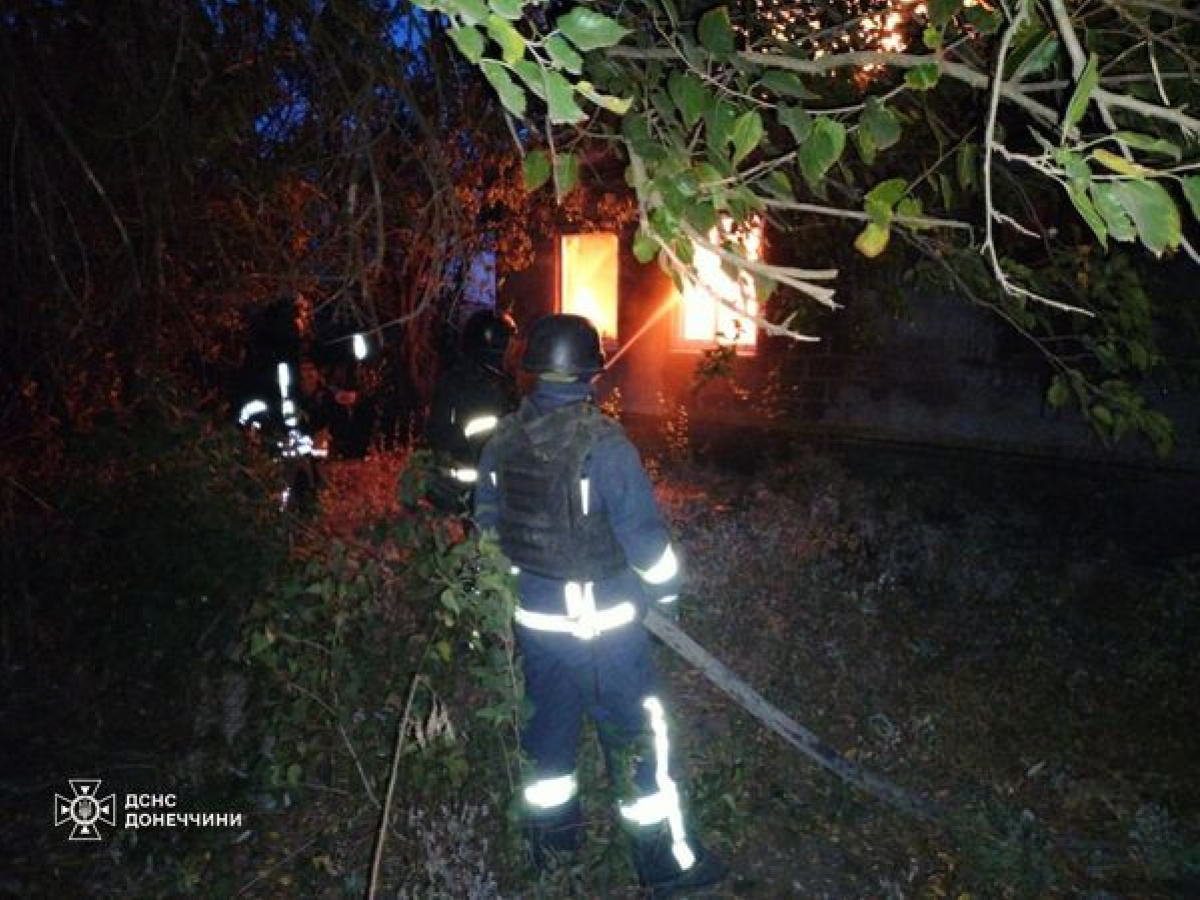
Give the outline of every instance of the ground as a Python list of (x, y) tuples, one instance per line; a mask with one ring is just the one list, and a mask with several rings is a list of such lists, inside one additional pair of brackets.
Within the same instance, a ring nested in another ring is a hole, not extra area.
[[(1194, 476), (872, 448), (792, 447), (765, 455), (677, 445), (644, 449), (689, 575), (680, 625), (758, 691), (849, 760), (929, 807), (924, 820), (848, 784), (764, 728), (664, 646), (658, 648), (689, 807), (703, 837), (731, 864), (731, 878), (702, 896), (773, 898), (1168, 898), (1200, 895), (1200, 806), (1194, 769), (1200, 737), (1194, 704), (1199, 662), (1200, 526), (1192, 499)], [(95, 895), (363, 896), (380, 814), (361, 792), (364, 779), (383, 795), (405, 683), (386, 696), (343, 717), (348, 734), (331, 738), (330, 762), (281, 795), (238, 776), (224, 797), (248, 815), (246, 833), (137, 845), (121, 834), (86, 859), (42, 822), (62, 773), (30, 767), (2, 787), (24, 806), (5, 827), (33, 827), (33, 845), (12, 841), (17, 871), (0, 878), (0, 894), (64, 896), (53, 884), (96, 884)], [(381, 871), (379, 897), (561, 897), (562, 881), (538, 891), (512, 869), (503, 793), (467, 777), (458, 790), (416, 776), (454, 749), (430, 738), (427, 749), (408, 748)], [(403, 516), (394, 499), (398, 457), (328, 465), (321, 515), (296, 530), (295, 550), (337, 538), (363, 544), (370, 523)], [(589, 803), (594, 826), (580, 875), (581, 896), (636, 898), (602, 797)], [(474, 747), (488, 736), (474, 717), (486, 699), (470, 689), (427, 711), (428, 735), (443, 714), (459, 742)], [(214, 720), (236, 718), (238, 677), (253, 681), (253, 668), (240, 668), (206, 688)], [(161, 779), (172, 766), (213, 766), (186, 735), (172, 744), (179, 758), (138, 758)], [(400, 636), (420, 628), (416, 592), (390, 596), (387, 619)], [(241, 754), (267, 753), (280, 734), (274, 724)], [(594, 748), (584, 748), (585, 784), (599, 789)], [(121, 755), (112, 749), (104, 774), (120, 779)], [(55, 760), (54, 738), (42, 734), (39, 753)], [(377, 747), (366, 739), (371, 718), (382, 720)], [(255, 760), (234, 758), (228, 767), (248, 772)], [(163, 716), (177, 699), (161, 696)]]

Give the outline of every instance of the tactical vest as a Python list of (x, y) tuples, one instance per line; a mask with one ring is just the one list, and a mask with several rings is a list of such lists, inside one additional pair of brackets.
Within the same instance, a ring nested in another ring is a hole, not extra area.
[(595, 581), (615, 575), (627, 567), (624, 552), (615, 538), (607, 514), (593, 508), (584, 516), (580, 483), (587, 457), (602, 438), (620, 435), (619, 426), (589, 403), (575, 403), (542, 416), (529, 401), (524, 401), (516, 413), (502, 420), (493, 439), (499, 503), (499, 538), (504, 554), (518, 567), (547, 577), (576, 581)]

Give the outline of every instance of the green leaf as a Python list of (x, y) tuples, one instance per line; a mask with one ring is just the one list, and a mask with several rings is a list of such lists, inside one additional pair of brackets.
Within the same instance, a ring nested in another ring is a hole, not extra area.
[(1093, 204), (1104, 220), (1110, 236), (1115, 240), (1123, 242), (1131, 242), (1137, 238), (1137, 229), (1129, 215), (1119, 201), (1113, 184), (1109, 182), (1093, 182), (1089, 188)]
[(777, 198), (788, 200), (795, 199), (795, 192), (790, 179), (785, 172), (779, 169), (775, 169), (768, 174), (764, 180), (764, 185), (767, 191)]
[(1092, 174), (1086, 159), (1074, 150), (1067, 148), (1056, 148), (1053, 153), (1053, 158), (1063, 169), (1070, 182), (1080, 185), (1085, 185), (1091, 181)]
[(1194, 219), (1200, 222), (1200, 175), (1186, 176), (1182, 180), (1182, 189), (1185, 197), (1188, 202)]
[(494, 14), (489, 16), (486, 27), (489, 34), (492, 38), (501, 48), (501, 57), (504, 62), (511, 65), (524, 56), (526, 47), (525, 39), (509, 21)]
[(932, 25), (928, 25), (922, 32), (922, 43), (928, 49), (934, 51), (941, 49), (943, 45), (943, 35), (941, 29)]
[(701, 161), (693, 167), (693, 171), (698, 182), (704, 185), (712, 185), (720, 182), (724, 180), (725, 176), (718, 170), (708, 162)]
[(1166, 139), (1134, 132), (1124, 131), (1117, 131), (1112, 137), (1132, 148), (1165, 156), (1177, 161), (1181, 159), (1181, 150), (1178, 145)]
[(732, 162), (735, 167), (758, 147), (764, 135), (764, 127), (760, 113), (756, 110), (750, 110), (739, 116), (735, 122), (730, 137), (734, 152)]
[(663, 241), (670, 244), (674, 242), (678, 236), (679, 226), (678, 219), (664, 207), (659, 206), (652, 210), (650, 214), (650, 224), (654, 233)]
[(1060, 375), (1056, 375), (1047, 391), (1046, 398), (1048, 404), (1055, 409), (1060, 409), (1066, 404), (1070, 396), (1069, 388), (1064, 378)]
[(1060, 46), (1057, 35), (1052, 32), (1045, 32), (1035, 44), (1023, 53), (1011, 77), (1013, 81), (1020, 81), (1036, 75), (1043, 72), (1051, 66), (1059, 56)]
[(478, 65), (482, 58), (485, 45), (485, 38), (479, 30), (472, 26), (465, 26), (450, 29), (448, 34), (461, 54), (472, 63)]
[[(896, 216), (903, 217), (917, 218), (924, 216), (924, 210), (921, 201), (917, 198), (906, 196), (900, 200), (896, 207)], [(911, 229), (920, 229), (929, 226), (919, 225), (908, 222), (905, 226)]]
[(619, 98), (597, 92), (589, 81), (580, 81), (575, 86), (575, 90), (595, 105), (619, 115), (624, 115), (632, 105), (632, 98)]
[(865, 129), (860, 127), (854, 131), (854, 138), (861, 158), (864, 164), (868, 166), (873, 165), (877, 156), (878, 149), (870, 132)]
[(520, 21), (524, 16), (524, 4), (523, 0), (488, 0), (488, 6), (498, 15), (510, 21)]
[(666, 152), (651, 136), (649, 124), (645, 116), (635, 114), (624, 116), (621, 121), (621, 131), (633, 152), (647, 161), (656, 162), (665, 158)]
[(554, 173), (557, 192), (560, 197), (570, 192), (578, 184), (578, 158), (574, 153), (566, 152), (559, 152), (554, 159)]
[(523, 161), (522, 169), (525, 189), (530, 192), (536, 191), (548, 181), (551, 175), (551, 161), (548, 153), (543, 150), (535, 150), (528, 153)]
[(953, 181), (949, 175), (943, 171), (938, 171), (934, 179), (943, 202), (946, 208), (950, 208), (954, 205), (956, 197)]
[(830, 168), (838, 161), (844, 151), (846, 135), (845, 127), (831, 118), (821, 116), (814, 121), (811, 133), (801, 146), (799, 152), (799, 161), (801, 170), (805, 178), (811, 185), (821, 181)]
[(1085, 113), (1090, 102), (1091, 94), (1098, 84), (1099, 79), (1097, 55), (1093, 52), (1079, 77), (1066, 109), (1061, 127), (1062, 140), (1065, 140), (1067, 135), (1072, 132)]
[(797, 74), (787, 71), (775, 69), (770, 69), (762, 76), (762, 83), (763, 87), (782, 97), (788, 97), (805, 100), (816, 100), (820, 98), (807, 88)]
[(1111, 171), (1137, 178), (1151, 177), (1156, 174), (1153, 170), (1134, 161), (1102, 148), (1097, 148), (1091, 153), (1091, 157)]
[(992, 34), (999, 30), (1001, 23), (1001, 17), (995, 9), (985, 9), (982, 5), (976, 4), (965, 8), (964, 16), (969, 26), (985, 35)]
[(545, 101), (545, 89), (544, 70), (534, 61), (527, 59), (521, 59), (511, 67), (520, 76), (521, 80), (532, 93), (541, 99)]
[(634, 238), (632, 250), (635, 257), (640, 263), (644, 264), (649, 262), (655, 258), (659, 251), (659, 245), (651, 236), (639, 229)]
[(681, 115), (686, 128), (691, 129), (713, 107), (714, 97), (701, 80), (693, 75), (674, 71), (670, 76), (668, 86), (670, 97)]
[(581, 74), (583, 66), (583, 60), (580, 55), (561, 34), (555, 32), (546, 39), (544, 46), (552, 61), (558, 66), (570, 73), (576, 75)]
[(573, 124), (586, 118), (586, 114), (578, 105), (575, 100), (575, 90), (572, 84), (559, 72), (549, 69), (545, 74), (547, 93), (546, 101), (551, 122), (557, 124)]
[(724, 5), (710, 10), (701, 17), (698, 27), (698, 38), (703, 47), (718, 56), (731, 54), (735, 50), (734, 34), (728, 10)]
[(929, 21), (935, 26), (940, 28), (948, 24), (959, 11), (963, 4), (963, 0), (928, 0), (927, 6)]
[(1085, 188), (1071, 182), (1067, 187), (1067, 192), (1071, 202), (1092, 231), (1102, 246), (1107, 247), (1107, 227), (1104, 219), (1094, 206)]
[(800, 106), (780, 105), (777, 111), (777, 117), (779, 121), (791, 134), (793, 138), (798, 145), (803, 143), (811, 133), (813, 125), (813, 116)]
[(690, 203), (685, 212), (686, 219), (698, 233), (706, 234), (716, 228), (719, 220), (716, 208), (712, 202)]
[(923, 91), (929, 90), (936, 86), (940, 77), (939, 65), (935, 62), (918, 65), (905, 73), (905, 83), (914, 90)]
[(722, 152), (729, 141), (739, 113), (737, 107), (723, 100), (718, 100), (706, 116), (706, 135), (709, 149), (718, 153)]
[(868, 192), (865, 197), (864, 209), (870, 217), (871, 221), (882, 226), (888, 225), (892, 218), (893, 209), (904, 196), (908, 188), (907, 180), (900, 178), (892, 178), (879, 183)]
[(482, 24), (486, 19), (489, 13), (487, 4), (482, 0), (455, 0), (452, 11), (469, 24), (474, 25)]
[(870, 133), (874, 146), (881, 150), (885, 150), (891, 147), (899, 141), (901, 134), (901, 124), (894, 112), (882, 101), (872, 96), (866, 102), (864, 110), (860, 120), (860, 127), (864, 128)]
[(1113, 187), (1117, 200), (1134, 222), (1141, 242), (1156, 255), (1160, 255), (1164, 250), (1177, 248), (1182, 238), (1182, 225), (1179, 211), (1166, 189), (1158, 181), (1142, 180), (1114, 182)]
[(974, 186), (976, 174), (978, 148), (975, 144), (964, 142), (959, 147), (956, 156), (956, 168), (959, 185), (963, 190), (968, 191)]
[(485, 59), (480, 63), (486, 78), (496, 91), (504, 107), (513, 115), (518, 118), (524, 118), (526, 111), (526, 96), (524, 91), (511, 77), (507, 69), (499, 62), (489, 59)]
[(871, 222), (863, 230), (856, 238), (854, 242), (855, 249), (864, 256), (868, 258), (875, 258), (883, 252), (890, 240), (890, 228)]
[(620, 42), (630, 31), (611, 18), (584, 6), (577, 6), (557, 20), (557, 28), (582, 52), (610, 47)]

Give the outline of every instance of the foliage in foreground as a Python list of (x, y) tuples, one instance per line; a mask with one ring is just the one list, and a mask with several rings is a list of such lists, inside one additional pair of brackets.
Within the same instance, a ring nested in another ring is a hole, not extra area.
[[(684, 422), (672, 422), (655, 470), (692, 578), (682, 625), (768, 696), (862, 764), (938, 799), (952, 813), (938, 829), (903, 820), (795, 757), (664, 656), (689, 777), (689, 801), (707, 836), (732, 859), (745, 896), (920, 897), (1180, 896), (1196, 878), (1200, 828), (1194, 776), (1195, 718), (1188, 701), (1198, 683), (1195, 598), (1200, 571), (1184, 534), (1175, 547), (1135, 543), (1110, 484), (1086, 510), (1025, 475), (1022, 489), (1041, 503), (919, 468), (853, 474), (824, 457), (794, 459), (737, 479), (693, 464)], [(176, 736), (181, 752), (168, 785), (247, 813), (247, 834), (114, 835), (80, 882), (128, 895), (361, 896), (373, 882), (384, 896), (518, 897), (526, 884), (508, 813), (519, 763), (514, 738), (521, 715), (507, 623), (513, 597), (502, 560), (412, 504), (414, 485), (406, 483), (406, 509), (389, 511), (373, 534), (343, 527), (331, 541), (318, 522), (292, 530), (295, 560), (266, 591), (260, 581), (226, 637), (231, 654), (203, 654), (208, 683), (180, 694), (160, 683), (160, 699), (194, 698), (210, 729)], [(615, 897), (629, 880), (605, 804), (595, 753), (582, 766), (596, 814), (580, 877)], [(211, 570), (196, 585), (236, 576), (215, 554), (237, 560), (245, 547), (199, 543)], [(215, 492), (208, 454), (181, 454), (178, 471)], [(61, 875), (81, 862), (59, 845), (35, 863)], [(178, 669), (196, 635), (183, 629), (168, 645)], [(397, 461), (381, 460), (373, 477), (390, 491)], [(167, 490), (152, 503), (145, 497), (119, 509), (155, 510), (174, 496)], [(251, 515), (237, 534), (242, 543), (254, 540)], [(163, 539), (155, 553), (191, 552)], [(361, 479), (348, 487), (358, 498), (370, 487)], [(330, 496), (326, 511), (352, 508)], [(389, 829), (379, 829), (390, 794)], [(1154, 546), (1153, 564), (1137, 562)]]
[[(1121, 2), (1094, 7), (1051, 0), (990, 4), (964, 2), (801, 4), (760, 2), (718, 5), (654, 0), (554, 8), (523, 0), (415, 0), (443, 22), (452, 44), (489, 82), (507, 113), (526, 128), (525, 183), (535, 189), (551, 181), (557, 196), (567, 195), (579, 179), (579, 160), (596, 141), (618, 158), (638, 202), (639, 226), (632, 250), (643, 263), (654, 259), (682, 285), (707, 281), (697, 261), (705, 254), (738, 281), (736, 295), (718, 298), (771, 334), (815, 341), (820, 335), (802, 331), (805, 306), (839, 307), (833, 286), (841, 248), (853, 244), (859, 264), (889, 256), (901, 271), (921, 257), (954, 273), (962, 265), (984, 277), (956, 280), (956, 294), (986, 306), (1037, 345), (1057, 372), (1048, 397), (1053, 404), (1075, 403), (1106, 439), (1143, 433), (1161, 453), (1170, 447), (1164, 419), (1147, 412), (1138, 381), (1157, 350), (1147, 342), (1137, 297), (1117, 296), (1118, 317), (1086, 284), (1070, 284), (1075, 259), (1133, 246), (1159, 260), (1180, 253), (1200, 264), (1188, 234), (1200, 220), (1199, 121), (1187, 109), (1195, 102), (1196, 18), (1176, 5)], [(779, 239), (769, 260), (756, 256), (747, 232), (767, 220)], [(811, 240), (791, 241), (787, 232), (816, 222)], [(1130, 372), (1115, 372), (1114, 361), (1130, 352)]]

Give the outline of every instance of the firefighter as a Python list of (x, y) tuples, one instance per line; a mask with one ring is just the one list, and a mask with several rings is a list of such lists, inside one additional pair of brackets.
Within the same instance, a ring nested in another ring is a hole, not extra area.
[(506, 354), (517, 329), (511, 316), (486, 309), (474, 313), (465, 324), (461, 335), (459, 360), (444, 373), (436, 386), (426, 429), (426, 441), (434, 453), (436, 470), (432, 479), (429, 496), (434, 506), (445, 512), (463, 515), (470, 513), (472, 492), (475, 486), (480, 451), (492, 434), (500, 418), (515, 409), (518, 400), (516, 384), (505, 369)]
[(515, 621), (531, 715), (521, 742), (532, 769), (522, 788), (527, 836), (534, 864), (541, 869), (572, 857), (580, 837), (581, 811), (576, 778), (576, 747), (585, 714), (595, 721), (610, 780), (623, 795), (618, 814), (631, 839), (639, 881), (657, 898), (718, 882), (726, 869), (686, 826), (672, 758), (677, 757), (642, 618), (650, 603), (670, 609), (681, 587), (678, 562), (639, 455), (618, 423), (602, 414), (594, 402), (592, 383), (605, 366), (598, 332), (585, 317), (555, 314), (537, 321), (530, 331), (521, 366), (538, 379), (515, 413), (502, 419), (481, 457), (475, 505), (476, 523), (486, 533), (493, 533), (517, 574), (518, 604)]

